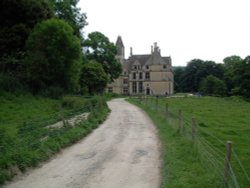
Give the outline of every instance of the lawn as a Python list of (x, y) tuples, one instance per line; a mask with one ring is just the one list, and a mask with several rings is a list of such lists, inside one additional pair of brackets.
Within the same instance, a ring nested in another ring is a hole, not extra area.
[[(224, 187), (223, 180), (224, 166), (226, 151), (226, 141), (233, 141), (232, 168), (228, 174), (229, 184), (233, 187), (250, 187), (250, 182), (249, 178), (250, 170), (250, 149), (249, 145), (250, 141), (250, 103), (236, 97), (228, 98), (204, 97), (177, 97), (175, 98), (160, 98), (132, 99), (130, 100), (143, 108), (151, 117), (159, 130), (159, 134), (162, 144), (162, 154), (164, 166), (162, 170), (163, 174), (163, 187)], [(191, 132), (192, 120), (193, 116), (196, 120), (198, 129), (196, 136), (196, 143), (192, 142)], [(177, 131), (179, 126), (179, 110), (182, 110), (182, 117), (183, 133), (178, 135)], [(168, 106), (168, 115), (166, 112), (166, 103)]]

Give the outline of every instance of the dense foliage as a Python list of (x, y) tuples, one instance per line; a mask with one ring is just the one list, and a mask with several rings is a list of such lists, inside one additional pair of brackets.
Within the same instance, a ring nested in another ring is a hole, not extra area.
[[(0, 3), (0, 91), (20, 93), (32, 92), (34, 94), (43, 95), (51, 97), (58, 97), (66, 93), (73, 93), (90, 94), (103, 92), (108, 82), (118, 77), (121, 72), (121, 64), (115, 60), (116, 48), (109, 40), (106, 36), (99, 32), (95, 32), (88, 35), (88, 39), (84, 40), (83, 33), (83, 28), (87, 25), (86, 16), (77, 5), (79, 0), (15, 0), (2, 0)], [(93, 61), (98, 62), (100, 66), (95, 66), (96, 70), (89, 73), (89, 61)], [(83, 45), (89, 50), (86, 51), (82, 50)]]
[(87, 63), (84, 64), (82, 68), (81, 83), (82, 87), (87, 86), (88, 92), (91, 94), (98, 93), (102, 92), (107, 84), (108, 80), (108, 77), (103, 68), (98, 62), (92, 60)]
[(218, 78), (212, 75), (210, 75), (208, 76), (201, 81), (200, 87), (200, 91), (203, 93), (205, 93), (209, 95), (217, 95), (224, 96), (226, 93), (226, 86), (224, 82)]
[(87, 25), (86, 18), (87, 18), (85, 13), (82, 13), (80, 8), (77, 7), (79, 0), (63, 0), (65, 1), (57, 0), (49, 0), (50, 3), (54, 11), (57, 18), (62, 19), (68, 23), (73, 29), (74, 30), (74, 34), (83, 40), (81, 30)]
[(41, 21), (52, 17), (52, 11), (45, 0), (2, 0), (0, 2), (0, 57), (11, 55), (18, 52), (23, 51), (25, 46), (25, 42), (29, 35), (35, 25)]
[(33, 29), (36, 24), (44, 20), (51, 18), (53, 15), (52, 11), (46, 0), (1, 0), (0, 3), (0, 84), (0, 90), (3, 90), (11, 92), (15, 90), (19, 90), (23, 87), (21, 83), (23, 76), (22, 67), (22, 60), (25, 55), (25, 43), (30, 33)]
[(68, 24), (63, 21), (55, 19), (50, 19), (39, 24), (35, 27), (33, 31), (30, 35), (27, 41), (27, 60), (26, 60), (29, 84), (32, 88), (31, 89), (36, 93), (52, 87), (57, 88), (65, 92), (73, 91), (77, 89), (80, 72), (81, 57), (81, 53), (80, 40), (73, 34), (73, 30)]
[(119, 76), (122, 71), (122, 68), (120, 63), (116, 60), (115, 56), (117, 52), (116, 50), (117, 50), (114, 44), (110, 42), (108, 38), (106, 36), (99, 32), (93, 32), (88, 35), (88, 37), (84, 42), (84, 46), (86, 53), (87, 58), (91, 60), (95, 60), (101, 64), (104, 70), (109, 76), (111, 81)]
[(177, 67), (174, 69), (175, 77), (175, 88), (177, 92), (191, 92), (195, 93), (198, 92), (202, 92), (209, 95), (217, 95), (221, 96), (226, 95), (240, 95), (250, 99), (250, 55), (244, 59), (238, 56), (233, 55), (225, 58), (223, 64), (218, 64), (212, 61), (205, 61), (198, 59), (194, 59), (189, 62), (186, 67)]

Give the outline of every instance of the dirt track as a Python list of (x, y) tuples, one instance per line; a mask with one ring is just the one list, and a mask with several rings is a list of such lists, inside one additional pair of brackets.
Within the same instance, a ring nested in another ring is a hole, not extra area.
[(11, 183), (5, 186), (7, 188), (92, 188), (158, 188), (160, 183), (160, 170), (159, 147), (155, 129), (151, 121), (141, 110), (121, 99), (116, 99), (107, 103), (112, 111), (108, 118), (102, 125), (86, 138), (82, 140), (78, 143), (64, 150), (53, 159), (39, 168), (30, 171), (26, 174), (17, 178)]

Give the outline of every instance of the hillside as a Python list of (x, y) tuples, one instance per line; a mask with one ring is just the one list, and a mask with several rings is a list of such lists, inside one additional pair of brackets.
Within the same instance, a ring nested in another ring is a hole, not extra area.
[[(0, 96), (0, 162), (0, 183), (10, 179), (15, 175), (19, 174), (27, 169), (27, 167), (36, 167), (40, 162), (48, 159), (63, 148), (75, 142), (86, 135), (99, 125), (105, 118), (108, 112), (108, 109), (104, 97), (94, 97), (86, 98), (82, 97), (66, 96), (60, 99), (51, 99), (27, 94), (22, 96), (16, 96), (12, 94), (5, 94)], [(75, 116), (82, 117), (85, 113), (89, 113), (88, 120), (84, 119), (78, 120), (73, 125), (70, 118)], [(60, 121), (63, 121), (63, 126), (48, 126)]]

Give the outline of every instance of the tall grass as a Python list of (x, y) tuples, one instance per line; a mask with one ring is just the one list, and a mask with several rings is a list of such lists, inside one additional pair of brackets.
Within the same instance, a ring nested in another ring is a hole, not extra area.
[[(46, 160), (61, 149), (77, 141), (86, 135), (99, 125), (106, 117), (109, 111), (106, 104), (106, 99), (103, 97), (91, 97), (87, 98), (67, 96), (59, 100), (45, 98), (43, 97), (29, 95), (19, 96), (10, 95), (0, 96), (1, 103), (0, 104), (0, 183), (11, 179), (13, 176), (21, 171), (25, 171), (26, 167), (35, 167), (42, 161)], [(63, 127), (59, 128), (47, 128), (47, 126), (58, 121), (65, 120), (77, 114), (86, 112), (90, 112), (88, 120), (84, 120), (74, 126), (65, 123)]]

